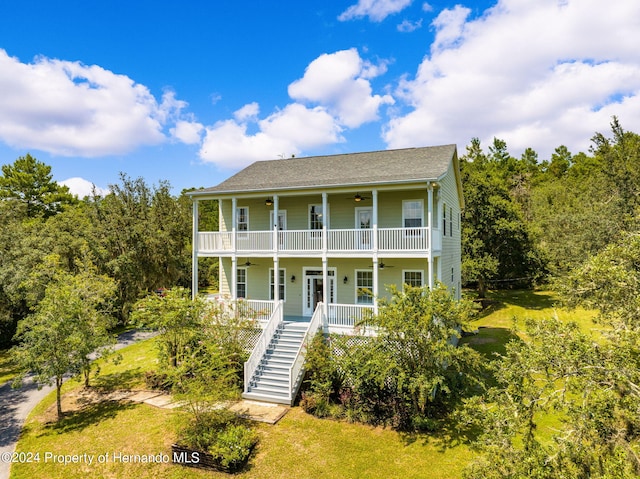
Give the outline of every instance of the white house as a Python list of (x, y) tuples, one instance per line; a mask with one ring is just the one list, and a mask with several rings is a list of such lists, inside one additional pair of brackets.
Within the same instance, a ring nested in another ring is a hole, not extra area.
[[(437, 280), (450, 287), (459, 298), (461, 285), (461, 214), (463, 199), (456, 145), (439, 146), (256, 162), (214, 187), (190, 192), (193, 202), (193, 292), (197, 295), (198, 257), (219, 257), (220, 296), (259, 312), (263, 333), (245, 369), (245, 396), (292, 403), (299, 382), (304, 354), (303, 341), (321, 328), (328, 332), (355, 334), (354, 327), (366, 309), (376, 313), (378, 298), (387, 295), (386, 284), (432, 286)], [(216, 199), (219, 203), (219, 232), (198, 231), (199, 201)], [(287, 380), (286, 395), (279, 382)]]

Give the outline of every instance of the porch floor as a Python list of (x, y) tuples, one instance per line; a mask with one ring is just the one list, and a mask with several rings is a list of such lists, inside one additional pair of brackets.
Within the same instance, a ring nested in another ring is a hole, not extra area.
[(285, 322), (310, 323), (309, 322), (311, 321), (311, 317), (304, 316), (288, 315), (284, 315), (283, 320)]

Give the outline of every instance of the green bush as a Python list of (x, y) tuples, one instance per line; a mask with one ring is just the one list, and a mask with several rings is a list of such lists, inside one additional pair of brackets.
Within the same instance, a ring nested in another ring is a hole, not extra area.
[(258, 441), (256, 433), (246, 426), (229, 424), (227, 427), (218, 433), (214, 443), (209, 448), (209, 453), (213, 455), (214, 459), (222, 465), (222, 467), (231, 470), (236, 470), (243, 466), (247, 462), (252, 450)]

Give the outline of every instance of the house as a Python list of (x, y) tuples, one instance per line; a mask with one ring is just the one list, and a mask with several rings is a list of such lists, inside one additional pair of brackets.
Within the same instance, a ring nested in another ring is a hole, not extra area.
[[(249, 308), (256, 311), (264, 330), (245, 368), (245, 396), (292, 403), (299, 383), (304, 355), (303, 343), (320, 328), (329, 333), (358, 334), (355, 328), (364, 314), (377, 313), (378, 298), (387, 295), (385, 284), (432, 286), (438, 281), (445, 283), (458, 298), (461, 290), (461, 214), (463, 200), (456, 145), (439, 146), (255, 162), (217, 186), (190, 192), (193, 202), (193, 292), (197, 295), (198, 257), (219, 257), (220, 296), (228, 299), (231, 306)], [(198, 231), (199, 201), (217, 199), (219, 206), (219, 232)]]

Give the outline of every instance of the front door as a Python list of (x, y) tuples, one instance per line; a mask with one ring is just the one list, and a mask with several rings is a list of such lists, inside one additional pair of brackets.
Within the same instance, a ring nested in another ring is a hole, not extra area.
[[(323, 302), (324, 286), (322, 270), (305, 270), (304, 275), (304, 293), (303, 316), (312, 316), (319, 302)], [(335, 270), (330, 270), (328, 273), (328, 279), (329, 303), (335, 303)]]
[(356, 249), (371, 249), (372, 245), (371, 243), (372, 213), (372, 209), (368, 207), (359, 207), (355, 209), (356, 213), (355, 223), (356, 221)]

